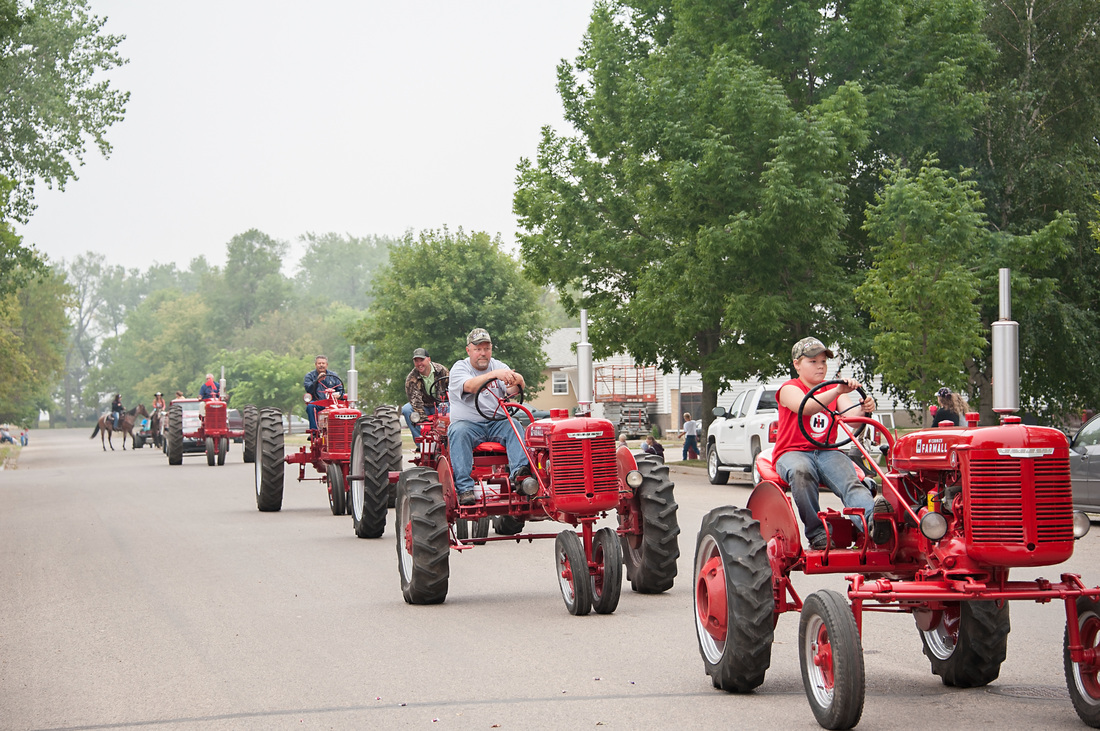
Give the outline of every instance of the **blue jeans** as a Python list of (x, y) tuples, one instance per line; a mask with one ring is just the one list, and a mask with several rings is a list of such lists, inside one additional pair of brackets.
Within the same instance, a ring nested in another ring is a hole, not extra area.
[(687, 435), (684, 442), (682, 460), (686, 461), (688, 458), (689, 451), (694, 453), (698, 458), (699, 452), (697, 439), (697, 435)]
[[(401, 414), (414, 438), (420, 436), (419, 425), (414, 425), (411, 419), (413, 411), (412, 407), (410, 403), (405, 403), (401, 409)], [(425, 405), (424, 410), (426, 415), (433, 415), (437, 412), (435, 406), (431, 406)]]
[[(789, 484), (795, 504), (804, 525), (807, 539), (811, 541), (825, 532), (824, 526), (818, 515), (819, 509), (819, 485), (824, 484), (841, 499), (844, 507), (864, 508), (868, 528), (872, 525), (873, 498), (868, 488), (858, 481), (853, 464), (847, 456), (838, 450), (817, 450), (813, 451), (787, 451), (775, 463), (776, 470), (782, 479)], [(853, 524), (862, 530), (863, 526), (858, 520), (852, 520)]]
[(449, 452), (456, 490), (460, 494), (473, 490), (474, 484), (471, 474), (473, 466), (473, 448), (481, 442), (497, 442), (503, 444), (507, 449), (510, 471), (514, 472), (528, 463), (522, 444), (514, 432), (511, 423), (507, 420), (482, 422), (460, 421), (451, 422), (448, 430)]
[(311, 402), (306, 405), (307, 416), (309, 423), (309, 428), (315, 430), (318, 428), (316, 415), (318, 411), (322, 410), (326, 407), (320, 407)]

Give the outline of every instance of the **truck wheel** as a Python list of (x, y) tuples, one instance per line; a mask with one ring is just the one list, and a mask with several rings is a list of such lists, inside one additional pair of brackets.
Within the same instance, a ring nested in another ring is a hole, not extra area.
[(593, 542), (593, 558), (597, 570), (591, 577), (592, 608), (598, 614), (609, 614), (615, 612), (621, 595), (623, 558), (622, 547), (617, 534), (613, 528), (605, 527), (596, 532)]
[(205, 452), (208, 466), (214, 466), (216, 458), (215, 442), (213, 437), (205, 437)]
[(281, 413), (275, 409), (263, 409), (259, 415), (256, 443), (256, 451), (258, 458), (255, 464), (255, 481), (257, 509), (264, 512), (280, 511), (283, 494), (284, 470), (284, 438)]
[(694, 605), (698, 643), (707, 674), (716, 688), (736, 692), (749, 692), (760, 685), (770, 664), (775, 608), (772, 586), (772, 572), (767, 556), (767, 547), (760, 534), (759, 524), (746, 509), (728, 506), (712, 509), (703, 519), (697, 541), (694, 566)]
[(592, 604), (592, 582), (590, 578), (587, 561), (580, 538), (574, 530), (565, 530), (558, 534), (555, 544), (556, 567), (562, 596), (569, 613), (575, 616), (581, 616), (589, 614)]
[(346, 510), (346, 484), (340, 466), (334, 463), (328, 463), (326, 466), (326, 474), (328, 486), (330, 508), (333, 515), (338, 516), (344, 515)]
[(1007, 655), (1007, 636), (1010, 631), (1009, 605), (998, 608), (993, 601), (948, 603), (941, 614), (938, 625), (927, 631), (921, 631), (924, 653), (930, 660), (933, 674), (940, 676), (944, 685), (960, 687), (978, 687), (986, 685), (998, 677), (1000, 667)]
[[(387, 470), (401, 472), (403, 463), (403, 450), (401, 436), (400, 414), (397, 407), (390, 405), (384, 405), (376, 408), (373, 413), (380, 421), (384, 430), (384, 441), (380, 455), (386, 457), (381, 461)], [(387, 482), (387, 491), (388, 507), (395, 507), (396, 485)]]
[(492, 519), (493, 530), (499, 535), (515, 535), (523, 531), (525, 525), (525, 521), (509, 515), (504, 515), (500, 516), (494, 516)]
[[(1072, 662), (1069, 652), (1068, 626), (1064, 638), (1064, 667), (1068, 690), (1074, 707), (1078, 715), (1085, 724), (1094, 728), (1100, 728), (1100, 667), (1095, 662), (1083, 664)], [(1086, 652), (1096, 652), (1100, 643), (1100, 603), (1087, 597), (1077, 597), (1078, 624), (1081, 643)]]
[(396, 514), (396, 542), (402, 590), (405, 601), (410, 604), (437, 604), (445, 601), (449, 579), (449, 541), (446, 503), (438, 475), (434, 470), (421, 469), (404, 472), (398, 484)]
[(357, 421), (353, 435), (350, 457), (350, 474), (356, 477), (362, 474), (363, 478), (350, 480), (351, 506), (354, 533), (360, 538), (377, 538), (383, 535), (387, 514), (387, 500), (390, 489), (388, 467), (384, 462), (380, 450), (383, 439), (378, 418), (365, 415)]
[[(628, 578), (634, 591), (641, 593), (660, 593), (672, 588), (677, 571), (676, 562), (679, 556), (678, 539), (677, 505), (673, 493), (673, 484), (668, 478), (669, 471), (667, 466), (651, 460), (642, 460), (636, 464), (643, 477), (643, 482), (636, 492), (642, 534), (624, 534), (620, 536)], [(622, 524), (622, 514), (618, 518)]]
[(798, 638), (800, 663), (804, 688), (814, 714), (819, 724), (826, 729), (850, 729), (858, 723), (863, 709), (865, 694), (865, 673), (861, 641), (854, 617), (845, 597), (835, 591), (821, 590), (812, 594), (806, 599), (801, 613)]
[(223, 466), (230, 447), (229, 446), (230, 443), (228, 437), (220, 437), (218, 442), (217, 463), (218, 466)]
[(256, 458), (256, 434), (258, 426), (258, 412), (256, 406), (252, 404), (248, 404), (243, 407), (242, 411), (244, 431), (243, 446), (243, 461), (246, 463), (254, 463)]
[(729, 473), (718, 469), (723, 465), (719, 459), (715, 444), (712, 443), (708, 445), (707, 454), (707, 463), (708, 479), (711, 484), (727, 484), (729, 479)]
[(166, 449), (169, 465), (181, 465), (183, 458), (183, 438), (182, 407), (177, 404), (169, 407), (168, 414)]

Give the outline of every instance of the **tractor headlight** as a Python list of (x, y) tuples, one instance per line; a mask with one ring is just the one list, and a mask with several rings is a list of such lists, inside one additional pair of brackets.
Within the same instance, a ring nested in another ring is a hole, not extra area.
[(643, 476), (638, 470), (630, 470), (626, 476), (626, 484), (633, 489), (636, 489), (642, 485), (643, 481)]
[(1091, 527), (1091, 523), (1090, 519), (1084, 511), (1074, 511), (1073, 518), (1073, 531), (1075, 539), (1079, 539), (1085, 536), (1089, 531)]
[(413, 411), (410, 415), (411, 422), (415, 424), (418, 423), (421, 419), (419, 412)]
[(946, 519), (940, 512), (927, 512), (920, 518), (920, 530), (923, 535), (930, 540), (937, 541), (943, 538), (947, 532), (948, 524)]

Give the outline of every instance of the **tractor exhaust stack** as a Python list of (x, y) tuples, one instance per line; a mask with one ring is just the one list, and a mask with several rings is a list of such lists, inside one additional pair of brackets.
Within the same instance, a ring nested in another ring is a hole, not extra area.
[(577, 345), (578, 371), (578, 415), (586, 416), (591, 415), (594, 385), (592, 347), (588, 340), (588, 330), (587, 309), (580, 309), (580, 341)]
[(350, 364), (348, 372), (347, 393), (350, 406), (355, 409), (358, 401), (358, 386), (357, 371), (355, 367), (355, 346), (350, 346)]
[(1010, 414), (1019, 411), (1018, 323), (1011, 319), (1011, 296), (1010, 269), (1002, 267), (999, 271), (999, 299), (1000, 319), (992, 324), (992, 363), (993, 367), (992, 384), (993, 411), (999, 414)]

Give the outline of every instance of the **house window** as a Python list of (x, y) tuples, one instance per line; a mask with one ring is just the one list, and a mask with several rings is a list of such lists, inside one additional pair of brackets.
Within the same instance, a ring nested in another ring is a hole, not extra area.
[(566, 395), (569, 393), (568, 378), (567, 373), (559, 371), (552, 374), (552, 395)]

